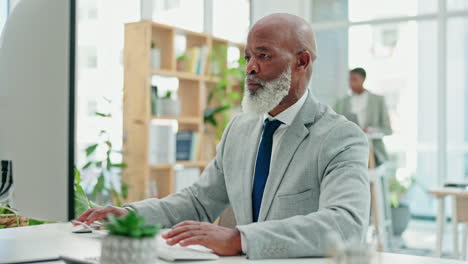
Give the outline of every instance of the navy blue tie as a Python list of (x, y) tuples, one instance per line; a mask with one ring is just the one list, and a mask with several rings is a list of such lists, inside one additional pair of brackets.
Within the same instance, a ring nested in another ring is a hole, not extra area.
[(257, 156), (256, 163), (252, 197), (253, 222), (257, 222), (260, 210), (263, 195), (265, 186), (269, 175), (270, 166), (272, 151), (273, 139), (273, 135), (278, 128), (282, 123), (281, 121), (277, 120), (269, 121), (271, 120), (267, 119), (264, 124), (264, 128)]

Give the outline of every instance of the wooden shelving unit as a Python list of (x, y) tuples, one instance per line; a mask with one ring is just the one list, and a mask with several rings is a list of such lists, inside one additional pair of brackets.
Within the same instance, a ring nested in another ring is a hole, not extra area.
[[(140, 200), (147, 198), (148, 187), (150, 179), (154, 179), (157, 183), (159, 196), (164, 197), (174, 192), (175, 170), (176, 166), (191, 167), (196, 167), (204, 170), (208, 164), (211, 157), (196, 161), (180, 162), (173, 164), (150, 165), (148, 159), (149, 138), (148, 131), (149, 121), (161, 119), (177, 120), (180, 131), (188, 130), (195, 131), (202, 135), (205, 131), (203, 114), (207, 107), (207, 98), (210, 88), (220, 81), (220, 77), (212, 75), (211, 66), (207, 61), (201, 75), (189, 72), (177, 71), (175, 48), (175, 39), (177, 35), (184, 35), (186, 40), (186, 48), (205, 46), (210, 54), (219, 46), (236, 47), (243, 53), (244, 44), (234, 43), (203, 33), (194, 32), (150, 21), (125, 24), (124, 71), (124, 110), (123, 127), (124, 131), (123, 160), (127, 165), (123, 172), (123, 182), (130, 184), (128, 202)], [(179, 80), (178, 97), (181, 103), (181, 112), (179, 117), (161, 117), (153, 116), (151, 112), (151, 78), (155, 75), (177, 78)], [(151, 67), (150, 58), (152, 44), (160, 51), (161, 57), (160, 68), (156, 69)], [(202, 140), (201, 149), (208, 145), (213, 146)], [(227, 67), (227, 54), (223, 54), (225, 59), (223, 64)], [(233, 86), (228, 89), (238, 89)]]

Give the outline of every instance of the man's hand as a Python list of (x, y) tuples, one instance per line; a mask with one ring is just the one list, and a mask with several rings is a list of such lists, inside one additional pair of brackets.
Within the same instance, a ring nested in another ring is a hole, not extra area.
[[(124, 208), (112, 206), (105, 206), (107, 207), (94, 208), (86, 210), (83, 214), (76, 219), (77, 221), (85, 223), (87, 225), (89, 225), (96, 221), (106, 218), (108, 214), (112, 214), (118, 216), (118, 217), (125, 216), (128, 212), (128, 210)], [(78, 225), (80, 224), (74, 223), (74, 225)]]
[(241, 239), (240, 232), (236, 229), (231, 229), (212, 224), (192, 221), (184, 221), (175, 226), (170, 230), (161, 236), (165, 238), (168, 245), (174, 245), (178, 243), (182, 246), (197, 245), (201, 245), (211, 249), (218, 255), (227, 256), (233, 256), (242, 253)]

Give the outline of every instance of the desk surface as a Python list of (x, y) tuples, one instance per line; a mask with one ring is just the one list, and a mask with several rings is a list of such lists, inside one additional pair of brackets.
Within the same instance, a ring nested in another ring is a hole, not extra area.
[(454, 195), (460, 197), (468, 197), (468, 190), (462, 188), (446, 187), (441, 187), (443, 188), (439, 188), (431, 189), (430, 188), (429, 193), (434, 195), (438, 197), (441, 197), (449, 195)]
[[(35, 240), (37, 241), (49, 239), (56, 239), (62, 241), (66, 241), (65, 245), (67, 253), (74, 252), (74, 254), (96, 255), (100, 255), (100, 246), (99, 235), (89, 234), (75, 234), (71, 233), (71, 224), (53, 224), (38, 226), (33, 226), (8, 229), (4, 229), (0, 230), (0, 250), (6, 246), (1, 243), (8, 243), (12, 241), (18, 242)], [(460, 264), (467, 263), (448, 259), (442, 259), (385, 253), (376, 253), (375, 259), (372, 263), (379, 264), (411, 264)], [(309, 264), (329, 264), (333, 262), (329, 259), (322, 258), (300, 259), (286, 259), (254, 261), (248, 261), (245, 257), (239, 256), (237, 257), (224, 257), (214, 261), (194, 262), (201, 264), (216, 264), (247, 263), (277, 263), (294, 264), (305, 263), (305, 259)], [(166, 264), (171, 263), (160, 260), (156, 263), (161, 263)], [(42, 263), (52, 263), (56, 264), (64, 262), (58, 261)]]

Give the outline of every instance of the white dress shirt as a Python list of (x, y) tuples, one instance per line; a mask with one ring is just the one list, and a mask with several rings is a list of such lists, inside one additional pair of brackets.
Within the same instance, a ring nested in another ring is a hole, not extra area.
[[(274, 117), (268, 114), (269, 113), (264, 114), (264, 118), (262, 120), (262, 127), (264, 126), (264, 122), (266, 119), (273, 120), (278, 120), (284, 123), (280, 125), (273, 135), (273, 140), (271, 161), (275, 160), (277, 154), (278, 148), (282, 140), (285, 133), (294, 120), (304, 104), (308, 96), (309, 92), (307, 88), (302, 97), (294, 104), (279, 114)], [(243, 253), (245, 253), (247, 248), (247, 240), (241, 234), (241, 244)], [(255, 176), (255, 172), (256, 162), (255, 163), (254, 172), (253, 170), (252, 185), (254, 181)], [(257, 153), (258, 155), (258, 149), (260, 144), (261, 138), (257, 146)], [(272, 166), (270, 164), (270, 172)], [(257, 158), (256, 154), (255, 158)]]
[[(282, 140), (283, 136), (287, 130), (294, 120), (300, 110), (304, 104), (307, 98), (309, 92), (307, 88), (302, 97), (294, 104), (273, 118), (269, 113), (264, 114), (264, 119), (261, 121), (263, 126), (266, 119), (273, 120), (278, 120), (284, 123), (280, 125), (273, 135), (273, 139), (272, 152), (271, 161), (274, 161), (276, 157), (278, 148)], [(257, 150), (258, 154), (258, 149), (260, 144), (261, 138), (258, 143)], [(270, 168), (271, 170), (271, 165)]]
[(368, 93), (369, 92), (365, 91), (360, 94), (354, 93), (351, 96), (350, 105), (351, 103), (351, 112), (355, 114), (358, 120), (359, 125), (361, 128), (365, 128), (367, 120), (367, 115), (368, 97)]

